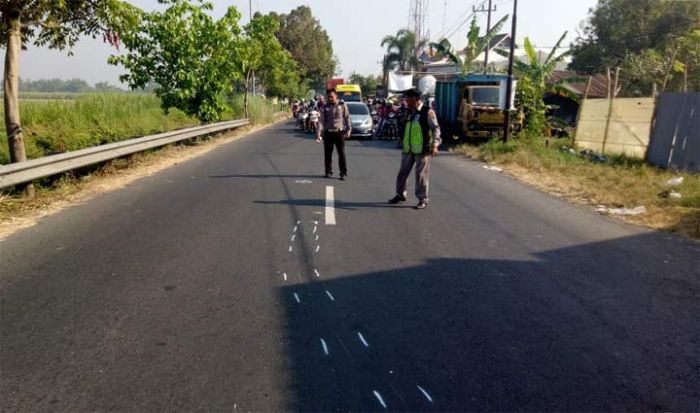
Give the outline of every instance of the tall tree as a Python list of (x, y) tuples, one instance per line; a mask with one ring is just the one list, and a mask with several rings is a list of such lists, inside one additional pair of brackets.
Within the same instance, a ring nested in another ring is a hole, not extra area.
[(299, 6), (288, 14), (271, 14), (280, 21), (280, 26), (277, 32), (277, 38), (284, 48), (288, 50), (303, 71), (302, 78), (311, 83), (312, 87), (323, 88), (326, 80), (335, 74), (337, 63), (334, 57), (332, 43), (326, 31), (312, 13), (311, 9), (307, 6)]
[(129, 53), (110, 57), (110, 63), (124, 66), (128, 73), (120, 77), (133, 89), (143, 89), (152, 82), (156, 83), (155, 94), (160, 98), (163, 109), (177, 108), (203, 122), (215, 121), (227, 109), (226, 94), (232, 90), (234, 79), (242, 77), (241, 62), (250, 60), (246, 47), (241, 40), (241, 31), (238, 25), (240, 15), (234, 6), (230, 7), (221, 19), (215, 21), (211, 16), (212, 4), (207, 2), (193, 3), (187, 0), (159, 0), (169, 7), (164, 11), (156, 11), (144, 14), (140, 32), (131, 33), (122, 39)]
[(385, 66), (389, 69), (397, 69), (406, 72), (420, 69), (421, 63), (419, 56), (420, 51), (424, 49), (427, 44), (425, 40), (418, 40), (416, 34), (406, 29), (401, 29), (394, 35), (388, 35), (383, 38), (380, 46), (388, 48), (385, 60)]
[[(5, 47), (4, 86), (4, 114), (11, 162), (18, 162), (26, 160), (26, 152), (22, 132), (19, 105), (19, 73), (20, 53), (31, 41), (37, 46), (46, 46), (50, 48), (62, 50), (72, 47), (83, 34), (91, 37), (104, 36), (105, 40), (115, 45), (119, 43), (119, 33), (134, 27), (138, 23), (139, 10), (125, 2), (117, 0), (85, 0), (77, 1), (55, 0), (1, 0), (0, 5), (0, 12), (2, 16), (0, 35), (0, 41)], [(25, 188), (25, 195), (32, 197), (34, 188), (30, 185)]]
[(700, 27), (700, 1), (634, 0), (599, 0), (595, 8), (590, 10), (589, 18), (584, 24), (582, 34), (578, 37), (573, 46), (571, 68), (583, 73), (599, 73), (607, 67), (619, 66), (627, 56), (640, 54), (649, 49), (660, 52), (668, 48), (669, 44), (679, 38), (685, 36), (692, 30)]
[(472, 19), (470, 29), (467, 35), (467, 45), (462, 51), (455, 51), (449, 40), (445, 38), (436, 43), (431, 43), (431, 47), (435, 49), (437, 53), (445, 57), (449, 60), (457, 65), (461, 73), (467, 73), (472, 70), (473, 64), (479, 55), (489, 46), (492, 41), (499, 33), (509, 16), (507, 14), (497, 22), (484, 36), (480, 36), (480, 29), (476, 22), (476, 18)]

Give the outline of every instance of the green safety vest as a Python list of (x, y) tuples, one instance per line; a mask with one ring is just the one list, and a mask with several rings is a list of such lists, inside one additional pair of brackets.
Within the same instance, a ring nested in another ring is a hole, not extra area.
[(403, 154), (426, 155), (431, 153), (433, 141), (428, 118), (429, 106), (423, 105), (417, 117), (414, 112), (410, 113), (405, 126), (403, 142)]

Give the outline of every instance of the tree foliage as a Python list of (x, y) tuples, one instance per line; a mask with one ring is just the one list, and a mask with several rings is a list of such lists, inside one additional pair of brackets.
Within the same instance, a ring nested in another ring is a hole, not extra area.
[(211, 3), (205, 2), (192, 3), (186, 0), (159, 0), (169, 7), (164, 11), (144, 13), (140, 31), (130, 33), (122, 39), (128, 53), (110, 57), (110, 63), (124, 66), (128, 73), (120, 77), (133, 89), (145, 88), (152, 80), (158, 85), (155, 90), (156, 95), (160, 98), (164, 109), (176, 108), (205, 122), (217, 120), (228, 107), (224, 97), (232, 90), (233, 80), (242, 76), (242, 66), (252, 59), (246, 46), (241, 40), (241, 31), (237, 24), (240, 16), (235, 7), (230, 7), (221, 19), (215, 21), (209, 14), (212, 8)]
[(302, 80), (309, 82), (313, 87), (322, 88), (326, 80), (335, 74), (337, 63), (334, 57), (332, 43), (326, 31), (312, 13), (311, 9), (307, 6), (299, 6), (288, 14), (281, 14), (271, 13), (271, 15), (279, 21), (279, 28), (277, 32), (277, 37), (281, 45), (290, 52), (292, 57), (298, 64), (302, 71), (301, 76)]
[(476, 18), (472, 19), (470, 29), (467, 35), (467, 45), (462, 51), (455, 51), (448, 39), (444, 38), (436, 43), (431, 43), (430, 46), (435, 49), (438, 54), (446, 58), (457, 65), (461, 73), (469, 73), (473, 68), (473, 63), (499, 33), (509, 16), (507, 14), (497, 22), (484, 36), (480, 36), (480, 27), (477, 25)]
[(698, 41), (694, 34), (700, 27), (700, 1), (636, 0), (599, 0), (597, 6), (591, 10), (582, 32), (573, 45), (571, 68), (582, 73), (599, 73), (613, 67), (621, 67), (621, 83), (623, 94), (650, 94), (653, 83), (661, 83), (670, 67), (668, 79), (673, 89), (680, 88), (687, 67), (691, 83), (696, 81), (700, 74), (700, 69), (693, 50)]
[(364, 76), (355, 72), (353, 72), (348, 79), (349, 84), (358, 84), (360, 87), (364, 95), (373, 95), (375, 92), (378, 86), (382, 84), (382, 77), (370, 75)]
[[(570, 51), (557, 54), (567, 34), (565, 31), (546, 58), (541, 59), (534, 46), (528, 37), (525, 38), (524, 47), (526, 55), (525, 59), (515, 59), (514, 64), (514, 72), (518, 80), (516, 94), (519, 105), (524, 115), (524, 126), (526, 131), (536, 136), (540, 136), (547, 129), (548, 125), (546, 114), (549, 109), (543, 100), (546, 93), (555, 93), (576, 99), (570, 91), (564, 87), (563, 82), (551, 83), (549, 80), (556, 67), (570, 55)], [(508, 56), (506, 52), (497, 51), (497, 53)]]
[(421, 66), (421, 62), (418, 56), (420, 52), (428, 43), (424, 40), (418, 40), (416, 34), (406, 29), (401, 29), (394, 35), (387, 35), (382, 39), (381, 46), (387, 48), (387, 53), (385, 59), (385, 70), (397, 69), (406, 72), (414, 70), (419, 70)]

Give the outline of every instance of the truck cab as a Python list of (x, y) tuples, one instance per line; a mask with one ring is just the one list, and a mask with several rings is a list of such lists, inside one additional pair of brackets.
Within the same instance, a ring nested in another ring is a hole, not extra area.
[[(507, 81), (508, 77), (504, 75), (478, 75), (474, 74), (459, 76), (449, 81), (439, 81), (435, 91), (442, 122), (448, 122), (452, 128), (457, 130), (461, 136), (474, 140), (479, 139), (490, 139), (501, 133), (505, 115)], [(513, 90), (517, 87), (514, 81)]]

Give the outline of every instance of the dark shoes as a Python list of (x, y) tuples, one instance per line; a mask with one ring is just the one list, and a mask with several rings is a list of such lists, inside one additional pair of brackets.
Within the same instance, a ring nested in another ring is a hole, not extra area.
[(420, 210), (425, 209), (427, 206), (427, 204), (425, 200), (420, 200), (418, 204), (415, 207), (415, 209)]
[(346, 179), (346, 175), (340, 175), (340, 179), (341, 181), (345, 181)]
[(405, 202), (406, 201), (406, 197), (402, 195), (398, 194), (387, 202), (390, 204), (394, 204), (393, 205)]
[(331, 178), (333, 174), (331, 173), (327, 173), (323, 176), (326, 178)]

